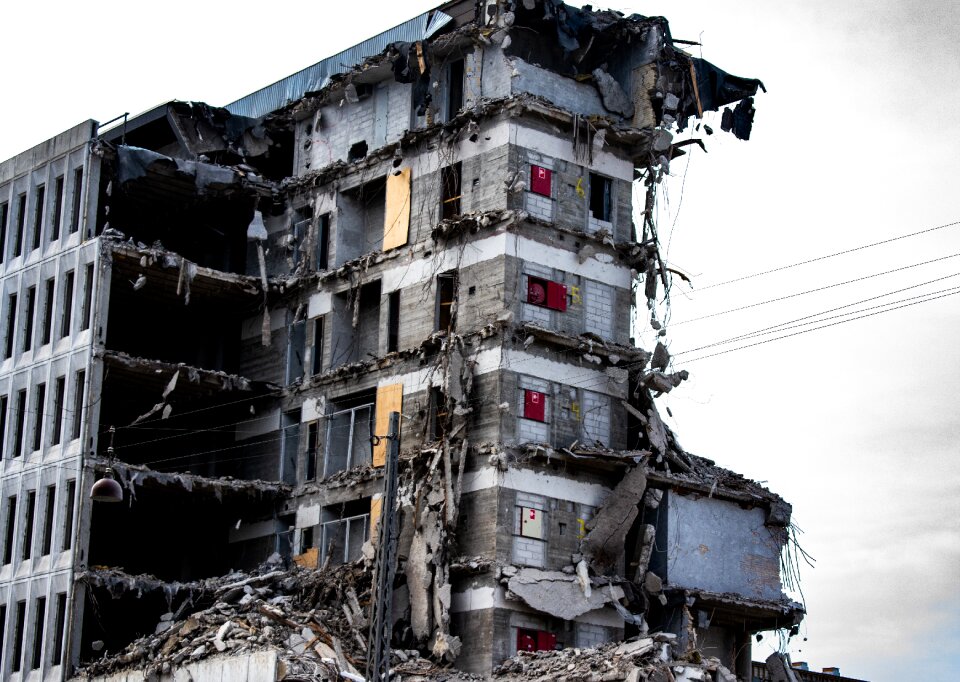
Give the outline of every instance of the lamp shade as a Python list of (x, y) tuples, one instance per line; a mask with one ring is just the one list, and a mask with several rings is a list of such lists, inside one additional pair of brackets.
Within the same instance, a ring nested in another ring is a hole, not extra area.
[(114, 479), (112, 469), (107, 468), (103, 477), (95, 482), (91, 489), (90, 496), (93, 501), (100, 502), (121, 502), (123, 499), (123, 493), (121, 485)]

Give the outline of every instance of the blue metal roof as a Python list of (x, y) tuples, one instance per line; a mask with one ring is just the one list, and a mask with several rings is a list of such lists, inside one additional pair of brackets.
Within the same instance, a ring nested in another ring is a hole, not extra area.
[(431, 10), (274, 83), (225, 106), (233, 114), (257, 118), (299, 99), (307, 93), (320, 90), (328, 83), (331, 76), (348, 70), (367, 58), (381, 53), (391, 44), (397, 42), (412, 42), (428, 38), (451, 21), (452, 17), (438, 10)]

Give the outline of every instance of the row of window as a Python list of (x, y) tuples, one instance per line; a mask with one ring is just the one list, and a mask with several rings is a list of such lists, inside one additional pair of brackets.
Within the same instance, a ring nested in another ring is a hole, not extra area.
[[(13, 436), (11, 444), (2, 449), (6, 441), (10, 410), (10, 395), (0, 395), (0, 459), (8, 453), (11, 458), (18, 458), (29, 448), (30, 453), (41, 450), (44, 444), (44, 426), (48, 424), (47, 445), (56, 446), (62, 444), (65, 426), (71, 441), (80, 438), (82, 427), (82, 411), (85, 387), (86, 372), (82, 369), (75, 372), (72, 390), (72, 411), (67, 420), (65, 407), (67, 396), (67, 375), (61, 375), (55, 379), (52, 395), (48, 395), (47, 383), (36, 383), (31, 389), (23, 388), (16, 391), (12, 411)], [(31, 427), (28, 439), (28, 422)]]
[[(47, 597), (43, 596), (34, 599), (33, 614), (32, 637), (27, 641), (27, 600), (16, 601), (14, 612), (14, 635), (10, 652), (12, 672), (18, 672), (25, 668), (29, 670), (39, 670), (43, 664), (45, 631), (48, 615)], [(67, 592), (60, 592), (55, 595), (54, 637), (47, 649), (50, 665), (57, 666), (61, 664), (63, 659), (67, 612)], [(0, 643), (4, 643), (7, 629), (7, 604), (0, 604)], [(0, 667), (6, 658), (7, 652), (5, 647), (0, 652)]]
[[(48, 485), (42, 490), (43, 496), (41, 510), (43, 514), (40, 525), (42, 529), (38, 553), (34, 543), (34, 539), (38, 509), (38, 490), (30, 490), (18, 501), (18, 495), (10, 495), (7, 499), (4, 508), (4, 529), (2, 563), (5, 567), (16, 560), (23, 561), (49, 555), (54, 551), (53, 544), (56, 518), (62, 519), (60, 539), (58, 551), (68, 551), (72, 548), (74, 513), (76, 498), (76, 480), (71, 480), (66, 483), (65, 496), (58, 501), (62, 514), (57, 514), (58, 494), (57, 485)], [(20, 538), (19, 551), (15, 553), (17, 536), (18, 518), (20, 522)]]
[[(32, 206), (28, 204), (28, 196), (26, 192), (19, 194), (15, 202), (16, 208), (13, 233), (9, 235), (11, 224), (11, 208), (8, 202), (0, 203), (0, 264), (9, 256), (15, 258), (23, 255), (26, 248), (31, 251), (41, 249), (43, 229), (47, 216), (51, 216), (48, 234), (48, 242), (57, 241), (61, 237), (66, 210), (65, 191), (66, 185), (65, 176), (55, 177), (53, 194), (48, 197), (45, 184), (39, 184), (34, 187), (32, 194)], [(82, 199), (83, 167), (73, 170), (68, 228), (71, 234), (79, 231), (82, 215)], [(30, 217), (28, 234), (28, 213)]]
[[(26, 288), (22, 303), (17, 292), (8, 295), (4, 343), (4, 360), (52, 342), (55, 328), (58, 339), (71, 335), (74, 320), (73, 313), (76, 274), (72, 269), (63, 276), (59, 291), (62, 304), (55, 326), (55, 312), (58, 290), (56, 277), (47, 278), (40, 289), (43, 301), (39, 300), (37, 285)], [(92, 313), (92, 297), (94, 270), (94, 263), (88, 263), (84, 271), (83, 297), (79, 320), (80, 332), (90, 328)]]

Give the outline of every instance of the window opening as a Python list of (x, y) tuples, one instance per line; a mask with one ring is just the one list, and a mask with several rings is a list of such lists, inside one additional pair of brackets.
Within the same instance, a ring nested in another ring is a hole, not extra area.
[(21, 668), (23, 651), (23, 644), (26, 615), (26, 600), (17, 601), (16, 610), (16, 625), (14, 643), (14, 648), (12, 666), (12, 672), (19, 672)]
[(297, 484), (297, 462), (299, 447), (301, 412), (299, 409), (288, 412), (282, 414), (282, 443), (281, 480), (285, 483), (292, 485)]
[(45, 189), (45, 185), (37, 185), (35, 193), (35, 199), (33, 223), (33, 237), (32, 250), (40, 249), (41, 241), (42, 227), (44, 211)]
[(66, 272), (63, 294), (63, 311), (61, 321), (60, 338), (65, 338), (71, 333), (72, 311), (74, 287), (74, 278), (75, 276), (73, 271)]
[(85, 384), (85, 370), (77, 370), (75, 377), (73, 409), (72, 441), (81, 437), (82, 418)]
[(46, 556), (50, 554), (52, 546), (53, 527), (55, 515), (55, 501), (56, 485), (51, 485), (46, 487), (45, 494), (45, 511), (41, 550), (41, 556)]
[(45, 383), (41, 383), (36, 386), (35, 393), (33, 444), (32, 451), (37, 451), (41, 449), (42, 443), (42, 433), (45, 411), (46, 391), (46, 387)]
[(82, 198), (83, 168), (81, 167), (74, 170), (72, 205), (70, 232), (74, 233), (78, 231), (80, 225)]
[(388, 335), (387, 352), (395, 352), (399, 350), (400, 302), (400, 290), (395, 290), (388, 295)]
[(590, 201), (589, 206), (592, 217), (597, 220), (609, 222), (612, 220), (612, 183), (611, 179), (592, 173), (589, 174), (590, 190)]
[(449, 121), (455, 117), (463, 106), (464, 84), (464, 60), (460, 59), (450, 63), (448, 69), (448, 98), (447, 115), (446, 120)]
[(437, 321), (437, 330), (442, 331), (452, 331), (455, 326), (455, 316), (454, 312), (457, 284), (457, 275), (456, 270), (438, 275), (437, 280), (437, 309), (436, 313)]
[(367, 142), (364, 139), (351, 145), (348, 154), (348, 161), (353, 162), (361, 159), (367, 156), (368, 148)]
[(308, 424), (306, 459), (305, 466), (305, 480), (310, 481), (315, 480), (317, 469), (318, 446), (319, 440), (319, 422), (315, 420)]
[(316, 265), (316, 270), (327, 270), (329, 266), (329, 243), (330, 237), (329, 214), (323, 214), (319, 219), (317, 226)]
[(33, 651), (31, 669), (35, 670), (40, 668), (42, 663), (42, 655), (44, 636), (44, 629), (46, 613), (46, 597), (41, 596), (36, 598), (35, 605), (35, 616), (33, 638)]
[(25, 434), (25, 425), (27, 405), (27, 389), (20, 389), (17, 394), (15, 439), (13, 453), (14, 458), (21, 456), (23, 448), (23, 442)]
[(6, 255), (6, 243), (8, 228), (9, 207), (8, 203), (0, 203), (0, 263), (3, 263)]
[(55, 301), (55, 290), (56, 282), (55, 278), (50, 278), (46, 280), (45, 287), (44, 314), (41, 338), (41, 345), (45, 345), (51, 342), (53, 310)]
[(62, 551), (66, 551), (71, 549), (72, 545), (74, 518), (74, 512), (76, 493), (76, 480), (70, 480), (67, 484), (67, 493), (64, 508), (64, 521), (63, 530)]
[(93, 290), (94, 268), (93, 263), (88, 263), (85, 268), (84, 283), (84, 298), (81, 312), (80, 329), (85, 330), (89, 328), (91, 323), (92, 309), (92, 296)]
[(64, 176), (57, 176), (55, 180), (54, 209), (53, 223), (51, 227), (50, 242), (55, 241), (59, 239), (62, 225), (64, 186)]
[(24, 528), (22, 548), (21, 559), (24, 560), (30, 559), (32, 555), (32, 546), (36, 501), (36, 491), (28, 491), (24, 520)]
[(5, 354), (4, 358), (11, 358), (13, 354), (14, 345), (16, 334), (16, 316), (18, 297), (16, 293), (8, 295), (7, 319), (6, 323)]
[(3, 394), (0, 398), (0, 458), (3, 458), (3, 448), (6, 440), (7, 422), (8, 396)]
[(34, 318), (36, 310), (36, 287), (29, 287), (27, 290), (27, 295), (24, 325), (23, 352), (31, 350), (33, 344)]
[(17, 257), (22, 255), (23, 249), (26, 211), (27, 207), (27, 198), (26, 193), (18, 195), (17, 232), (14, 247), (13, 257)]
[(441, 169), (441, 219), (451, 219), (459, 215), (461, 211), (462, 183), (462, 163), (458, 162), (454, 164)]
[(5, 541), (3, 559), (3, 565), (11, 564), (13, 553), (16, 514), (17, 506), (17, 495), (7, 497), (5, 527)]
[(431, 436), (434, 441), (441, 440), (446, 433), (449, 414), (446, 395), (440, 387), (431, 387), (430, 396), (431, 407), (430, 411), (431, 421)]
[(54, 647), (51, 663), (54, 666), (61, 665), (62, 659), (66, 620), (66, 606), (67, 594), (64, 592), (57, 594)]
[(311, 351), (311, 374), (315, 376), (322, 372), (323, 364), (324, 325), (324, 318), (322, 316), (314, 319), (313, 338), (313, 343)]
[(60, 376), (55, 381), (54, 403), (53, 418), (53, 429), (51, 439), (51, 445), (56, 445), (60, 444), (62, 436), (62, 426), (65, 396), (65, 388), (66, 376)]

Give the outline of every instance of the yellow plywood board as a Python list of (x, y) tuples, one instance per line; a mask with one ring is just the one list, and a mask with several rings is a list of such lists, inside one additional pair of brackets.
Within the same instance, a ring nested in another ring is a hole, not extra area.
[(382, 511), (383, 499), (381, 494), (376, 494), (371, 498), (369, 522), (370, 523), (369, 536), (371, 543), (375, 542), (377, 537), (377, 532)]
[(403, 387), (400, 383), (377, 387), (377, 392), (375, 412), (375, 435), (380, 437), (373, 450), (373, 466), (377, 467), (384, 466), (388, 444), (387, 436), (389, 428), (389, 416), (392, 411), (401, 412)]
[(388, 174), (386, 186), (386, 207), (384, 217), (383, 249), (384, 251), (407, 244), (410, 221), (411, 205), (411, 168), (403, 168), (397, 174)]
[(294, 563), (305, 568), (317, 569), (318, 565), (319, 553), (319, 548), (314, 547), (307, 550), (301, 554), (293, 557)]

